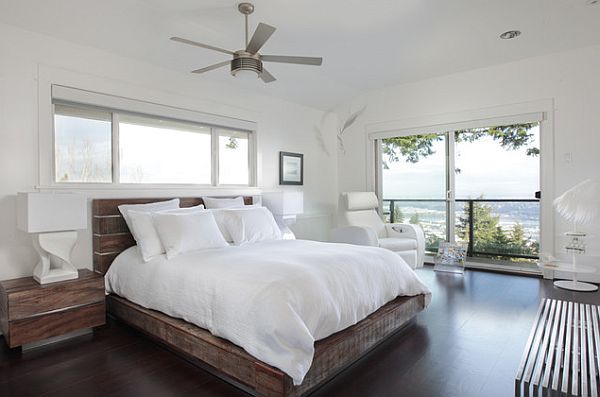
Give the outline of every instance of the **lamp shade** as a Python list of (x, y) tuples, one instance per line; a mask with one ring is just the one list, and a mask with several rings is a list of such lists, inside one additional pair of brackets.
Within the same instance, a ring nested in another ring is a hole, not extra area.
[(263, 205), (267, 207), (274, 215), (279, 215), (284, 216), (301, 214), (304, 212), (303, 201), (303, 192), (299, 191), (282, 191), (278, 192), (273, 192), (263, 193), (262, 199)]
[(554, 200), (554, 206), (559, 214), (569, 221), (579, 224), (587, 224), (592, 222), (600, 217), (600, 184), (597, 180), (587, 179), (573, 187)]
[(38, 233), (77, 230), (87, 228), (87, 201), (84, 195), (72, 193), (17, 193), (17, 225), (20, 230), (30, 233)]

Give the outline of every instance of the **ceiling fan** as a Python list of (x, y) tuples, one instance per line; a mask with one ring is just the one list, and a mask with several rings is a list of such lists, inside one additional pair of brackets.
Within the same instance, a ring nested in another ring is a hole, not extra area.
[(323, 58), (317, 57), (280, 56), (276, 55), (263, 55), (258, 52), (274, 32), (276, 28), (263, 23), (259, 23), (251, 39), (249, 41), (248, 26), (248, 17), (254, 10), (254, 4), (244, 2), (238, 5), (238, 9), (245, 17), (245, 49), (239, 50), (235, 52), (209, 45), (178, 37), (169, 38), (174, 41), (220, 52), (231, 55), (234, 59), (225, 61), (192, 71), (192, 73), (203, 73), (230, 65), (231, 75), (240, 77), (247, 76), (254, 76), (259, 77), (266, 83), (274, 82), (277, 79), (267, 71), (263, 66), (263, 62), (274, 62), (320, 66)]

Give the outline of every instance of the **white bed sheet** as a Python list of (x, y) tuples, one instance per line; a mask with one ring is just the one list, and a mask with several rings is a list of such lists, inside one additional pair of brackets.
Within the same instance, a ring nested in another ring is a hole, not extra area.
[(257, 358), (280, 369), (291, 377), (295, 385), (299, 385), (310, 368), (314, 352), (314, 342), (353, 325), (398, 296), (410, 296), (426, 294), (426, 303), (430, 302), (430, 292), (404, 260), (390, 251), (381, 248), (298, 240), (279, 240), (190, 252), (168, 260), (162, 255), (144, 263), (136, 247), (130, 248), (117, 257), (106, 275), (106, 290), (138, 304), (190, 322), (238, 345)]

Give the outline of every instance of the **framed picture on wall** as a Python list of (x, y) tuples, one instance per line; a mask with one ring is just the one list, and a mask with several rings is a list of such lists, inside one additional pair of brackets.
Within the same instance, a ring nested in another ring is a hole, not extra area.
[(303, 154), (284, 152), (280, 152), (279, 163), (279, 185), (303, 185)]

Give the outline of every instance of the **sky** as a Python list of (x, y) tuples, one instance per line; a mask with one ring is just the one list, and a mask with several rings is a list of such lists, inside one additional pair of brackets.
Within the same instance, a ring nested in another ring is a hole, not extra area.
[[(460, 173), (455, 173), (456, 183), (455, 198), (477, 198), (482, 195), (486, 198), (522, 198), (531, 199), (539, 188), (539, 157), (526, 156), (526, 146), (515, 151), (502, 148), (498, 142), (487, 136), (471, 143), (463, 142), (456, 144), (456, 168), (461, 169)], [(399, 162), (388, 163), (389, 169), (384, 169), (382, 174), (384, 198), (444, 199), (446, 190), (445, 183), (445, 141), (434, 142), (434, 154), (420, 160), (414, 164), (405, 162), (402, 158)], [(533, 145), (539, 148), (539, 126), (531, 130), (535, 138)]]
[(119, 123), (120, 178), (121, 183), (188, 183), (211, 184), (211, 140), (210, 129), (206, 128), (206, 132), (189, 132), (176, 129), (150, 127), (126, 123)]

